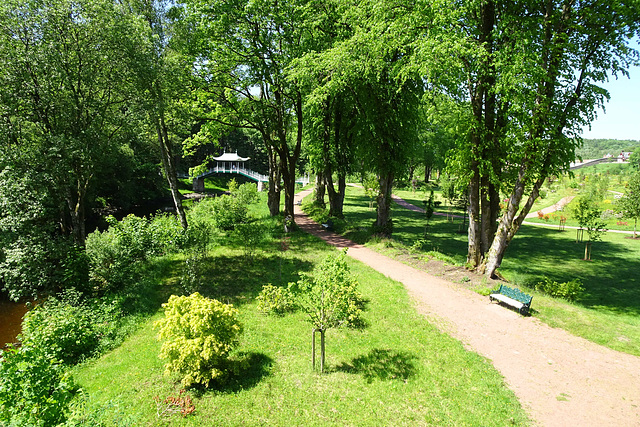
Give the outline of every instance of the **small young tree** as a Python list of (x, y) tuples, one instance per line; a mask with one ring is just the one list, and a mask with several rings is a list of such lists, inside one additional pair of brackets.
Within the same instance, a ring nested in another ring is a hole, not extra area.
[(435, 203), (434, 202), (434, 191), (430, 189), (430, 194), (428, 198), (423, 201), (425, 208), (425, 213), (426, 223), (424, 235), (425, 239), (427, 237), (429, 228), (429, 224), (430, 220), (433, 216)]
[[(454, 184), (450, 178), (445, 175), (440, 182), (440, 187), (442, 194), (443, 198), (448, 202), (448, 205), (453, 205), (453, 200), (455, 199), (456, 195)], [(447, 210), (447, 220), (449, 217), (447, 208)]]
[(585, 253), (584, 260), (591, 260), (591, 243), (601, 239), (603, 233), (606, 232), (605, 223), (601, 218), (601, 212), (595, 203), (589, 198), (582, 197), (577, 200), (577, 203), (574, 209), (574, 216), (578, 222), (580, 228), (578, 231), (579, 234), (581, 230), (586, 230), (589, 238), (585, 245)]
[(362, 178), (362, 183), (366, 196), (370, 199), (369, 204), (369, 208), (372, 209), (379, 191), (379, 183), (374, 174), (365, 174)]
[(640, 217), (640, 170), (633, 174), (629, 181), (626, 193), (619, 201), (619, 207), (625, 218), (634, 219), (634, 239), (637, 238), (637, 222)]
[[(350, 273), (346, 260), (346, 252), (329, 254), (310, 274), (304, 274), (297, 283), (290, 283), (289, 287), (295, 296), (298, 305), (308, 316), (308, 320), (313, 325), (312, 339), (315, 344), (315, 333), (319, 331), (321, 340), (321, 348), (320, 371), (324, 372), (325, 352), (325, 333), (327, 329), (343, 326), (355, 326), (361, 323), (361, 316), (363, 305), (363, 298), (357, 290), (358, 282)], [(313, 346), (313, 363), (315, 367), (315, 345)]]

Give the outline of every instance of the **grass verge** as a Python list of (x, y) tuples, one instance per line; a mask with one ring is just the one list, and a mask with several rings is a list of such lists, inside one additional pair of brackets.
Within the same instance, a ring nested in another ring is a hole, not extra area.
[[(637, 285), (637, 273), (640, 269), (640, 240), (629, 239), (625, 235), (606, 233), (601, 241), (592, 245), (592, 261), (583, 261), (585, 243), (575, 243), (575, 230), (559, 231), (555, 229), (523, 225), (511, 243), (499, 271), (505, 278), (534, 296), (533, 305), (534, 315), (553, 327), (560, 327), (576, 335), (613, 349), (640, 356), (640, 289)], [(345, 236), (387, 255), (404, 260), (418, 267), (429, 261), (439, 260), (447, 264), (459, 266), (460, 273), (451, 276), (451, 280), (462, 283), (467, 282), (469, 287), (485, 293), (490, 285), (485, 279), (463, 280), (470, 273), (463, 270), (467, 248), (466, 224), (462, 218), (432, 217), (425, 237), (425, 214), (410, 211), (394, 204), (392, 210), (394, 225), (393, 240), (372, 237), (371, 228), (376, 213), (370, 207), (362, 189), (349, 187), (345, 199), (345, 218), (339, 229)], [(585, 287), (584, 296), (574, 303), (548, 297), (534, 290), (535, 285), (545, 278), (565, 283), (578, 277)], [(435, 274), (448, 278), (446, 268), (440, 268)], [(324, 212), (319, 210), (315, 215), (320, 218)]]
[[(209, 280), (199, 291), (239, 307), (246, 332), (234, 356), (249, 361), (248, 367), (223, 388), (189, 392), (196, 412), (186, 417), (164, 411), (162, 402), (169, 396), (180, 396), (177, 378), (163, 376), (162, 362), (157, 357), (160, 347), (151, 324), (162, 315), (160, 310), (118, 348), (98, 359), (75, 368), (74, 373), (86, 396), (76, 417), (107, 425), (455, 425), (527, 425), (529, 421), (516, 398), (487, 360), (464, 349), (461, 343), (440, 332), (415, 311), (403, 286), (353, 260), (348, 263), (360, 282), (360, 290), (368, 300), (365, 317), (368, 327), (362, 330), (332, 329), (327, 336), (327, 374), (321, 375), (312, 370), (310, 358), (311, 329), (301, 312), (281, 317), (266, 317), (258, 312), (255, 297), (265, 283), (283, 286), (296, 278), (299, 271), (309, 270), (330, 248), (310, 236), (300, 232), (263, 242), (252, 261), (247, 261), (240, 243), (218, 245), (206, 259), (206, 276)], [(167, 275), (159, 282), (156, 292), (163, 296), (180, 291), (178, 278), (167, 268)]]

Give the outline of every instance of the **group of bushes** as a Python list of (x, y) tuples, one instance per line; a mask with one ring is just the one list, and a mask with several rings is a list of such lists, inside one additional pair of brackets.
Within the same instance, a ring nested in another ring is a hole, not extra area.
[[(240, 360), (230, 360), (229, 355), (238, 343), (243, 327), (239, 320), (239, 311), (231, 305), (207, 298), (196, 292), (188, 296), (171, 296), (168, 302), (164, 304), (165, 316), (153, 325), (159, 329), (158, 338), (163, 341), (160, 357), (166, 360), (165, 373), (179, 375), (183, 386), (208, 386), (213, 382), (221, 384), (244, 363)], [(306, 313), (313, 328), (324, 334), (325, 330), (341, 326), (361, 327), (363, 323), (361, 316), (365, 301), (357, 290), (357, 282), (350, 272), (343, 254), (330, 254), (309, 274), (301, 274), (301, 279), (295, 283), (290, 283), (287, 289), (266, 285), (258, 297), (258, 309), (268, 314), (281, 314), (298, 309)]]
[[(50, 268), (29, 270), (24, 268), (17, 270), (23, 277), (16, 277), (16, 283), (28, 279), (39, 280), (40, 275), (49, 275), (48, 280), (56, 282), (57, 293), (52, 294), (25, 316), (20, 346), (0, 353), (0, 418), (14, 425), (58, 425), (68, 417), (68, 406), (77, 389), (68, 371), (68, 367), (111, 348), (120, 342), (139, 311), (150, 310), (148, 298), (139, 298), (146, 293), (145, 287), (150, 285), (147, 270), (151, 258), (179, 251), (187, 251), (186, 261), (190, 260), (190, 254), (206, 254), (213, 228), (227, 230), (249, 222), (248, 205), (257, 200), (256, 186), (251, 184), (238, 186), (232, 183), (231, 194), (199, 203), (188, 212), (189, 228), (184, 231), (174, 215), (157, 215), (152, 218), (142, 218), (131, 215), (118, 222), (113, 216), (106, 219), (110, 227), (104, 231), (95, 231), (87, 236), (85, 249), (67, 244), (66, 249), (50, 255), (43, 248), (43, 259), (54, 257), (57, 261)], [(222, 348), (208, 337), (209, 351)], [(30, 288), (22, 283), (25, 289), (47, 289), (35, 286)], [(13, 265), (5, 262), (6, 269)], [(190, 263), (185, 262), (187, 271)]]
[(137, 295), (146, 283), (142, 276), (144, 261), (169, 249), (167, 242), (186, 239), (174, 218), (162, 216), (151, 219), (130, 216), (121, 221), (109, 218), (110, 228), (104, 232), (96, 231), (88, 236), (86, 250), (69, 250), (63, 259), (66, 263), (60, 273), (67, 276), (61, 286), (74, 285), (49, 296), (26, 314), (23, 321), (19, 347), (0, 352), (0, 418), (16, 426), (51, 426), (64, 422), (68, 415), (70, 402), (77, 391), (68, 367), (111, 348), (124, 339), (131, 316), (147, 303)]

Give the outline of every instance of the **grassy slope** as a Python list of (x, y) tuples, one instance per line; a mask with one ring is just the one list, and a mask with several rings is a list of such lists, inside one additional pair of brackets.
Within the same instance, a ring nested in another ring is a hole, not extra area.
[[(516, 285), (528, 287), (526, 291), (534, 295), (533, 306), (535, 316), (555, 327), (561, 327), (574, 334), (614, 349), (640, 356), (640, 289), (637, 285), (640, 268), (640, 241), (628, 239), (624, 235), (607, 233), (601, 242), (593, 243), (592, 261), (581, 261), (584, 254), (584, 243), (575, 243), (575, 231), (560, 232), (555, 229), (523, 225), (510, 245), (499, 271), (504, 276)], [(433, 216), (430, 222), (429, 237), (422, 251), (439, 251), (458, 265), (463, 265), (466, 257), (467, 245), (466, 228), (462, 227), (462, 219), (457, 218), (452, 221), (440, 216)], [(366, 242), (369, 234), (367, 230), (375, 218), (375, 211), (368, 208), (368, 200), (361, 189), (350, 187), (345, 200), (346, 223), (345, 234), (362, 243)], [(394, 239), (409, 248), (423, 236), (425, 222), (424, 214), (409, 211), (394, 204), (393, 208), (394, 228)], [(586, 289), (584, 297), (575, 304), (550, 298), (530, 288), (545, 277), (562, 282), (577, 278), (581, 279)], [(409, 201), (420, 206), (425, 193), (399, 192)]]
[[(280, 252), (279, 238), (264, 242), (254, 262), (249, 263), (243, 258), (240, 241), (228, 246), (219, 245), (211, 255), (207, 268), (208, 285), (199, 290), (204, 294), (234, 303), (241, 311), (246, 331), (235, 357), (249, 359), (249, 367), (226, 388), (193, 393), (196, 414), (185, 419), (177, 415), (162, 420), (158, 419), (155, 397), (178, 396), (179, 383), (162, 375), (162, 363), (157, 357), (160, 345), (155, 339), (152, 322), (160, 316), (160, 312), (150, 319), (120, 347), (99, 359), (76, 368), (74, 374), (88, 397), (87, 404), (89, 412), (95, 411), (107, 425), (332, 425), (488, 425), (529, 424), (514, 394), (506, 388), (501, 377), (485, 359), (464, 349), (461, 343), (440, 332), (415, 311), (403, 287), (354, 260), (349, 263), (359, 280), (362, 292), (369, 301), (366, 312), (367, 328), (363, 330), (330, 330), (327, 335), (327, 360), (329, 373), (322, 375), (313, 372), (310, 365), (310, 326), (299, 312), (280, 318), (266, 317), (258, 312), (254, 298), (264, 283), (283, 285), (297, 278), (297, 271), (307, 270), (330, 249), (307, 234), (294, 233), (288, 243), (289, 251)], [(164, 295), (179, 291), (176, 277), (168, 274), (158, 286), (158, 293)], [(180, 257), (175, 257), (166, 263), (180, 263)]]

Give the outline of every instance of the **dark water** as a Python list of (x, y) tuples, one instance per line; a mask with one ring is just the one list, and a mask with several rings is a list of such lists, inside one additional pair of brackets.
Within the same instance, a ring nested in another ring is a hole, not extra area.
[(28, 310), (26, 303), (19, 303), (11, 302), (1, 299), (0, 300), (0, 349), (4, 348), (6, 344), (17, 342), (16, 337), (21, 331), (21, 326), (22, 318)]

